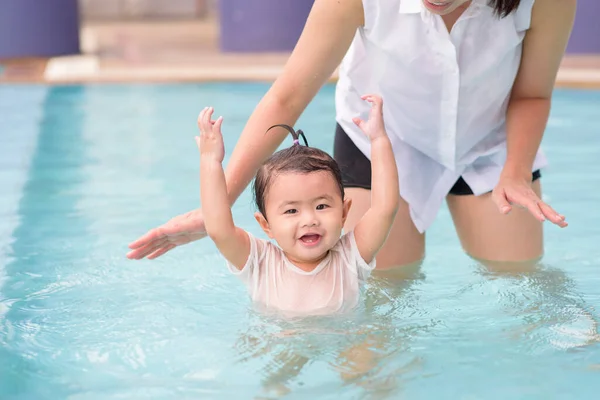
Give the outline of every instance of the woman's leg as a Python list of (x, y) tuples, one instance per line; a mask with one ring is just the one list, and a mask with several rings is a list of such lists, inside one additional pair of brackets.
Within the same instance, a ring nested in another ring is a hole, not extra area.
[[(492, 199), (491, 192), (480, 196), (468, 195), (448, 195), (447, 201), (459, 238), (464, 249), (470, 256), (483, 262), (490, 268), (495, 270), (528, 269), (536, 263), (543, 254), (543, 225), (531, 215), (527, 209), (516, 207), (507, 215), (501, 214)], [(532, 182), (532, 187), (537, 195), (541, 197), (541, 189), (540, 178)]]
[[(404, 200), (400, 199), (400, 205), (393, 225), (385, 244), (376, 256), (377, 270), (384, 270), (399, 266), (405, 266), (416, 263), (420, 263), (424, 256), (425, 240), (425, 235), (420, 233), (415, 226), (410, 218), (408, 205)], [(346, 195), (352, 200), (352, 205), (344, 227), (345, 232), (352, 230), (366, 212), (370, 206), (370, 190), (359, 188), (345, 188)]]

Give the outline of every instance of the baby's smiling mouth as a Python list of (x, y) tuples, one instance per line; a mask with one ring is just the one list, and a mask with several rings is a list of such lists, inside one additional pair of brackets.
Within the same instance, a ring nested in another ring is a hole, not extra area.
[(309, 246), (313, 246), (319, 243), (321, 239), (322, 236), (318, 234), (306, 234), (302, 236), (301, 236), (299, 240), (305, 245)]

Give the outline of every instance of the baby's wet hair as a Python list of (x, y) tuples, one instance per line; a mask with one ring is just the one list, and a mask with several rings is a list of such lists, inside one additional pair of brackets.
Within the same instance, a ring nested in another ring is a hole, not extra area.
[[(258, 170), (253, 185), (254, 200), (258, 209), (266, 219), (265, 201), (268, 190), (273, 180), (278, 174), (285, 173), (296, 173), (307, 174), (320, 171), (325, 171), (330, 173), (335, 180), (339, 188), (342, 200), (344, 200), (344, 190), (340, 168), (337, 163), (328, 153), (314, 147), (310, 147), (302, 130), (294, 130), (290, 125), (278, 124), (270, 127), (266, 132), (267, 133), (272, 129), (278, 127), (282, 128), (288, 131), (293, 138), (293, 145), (289, 147), (276, 152), (264, 162)], [(300, 144), (300, 138), (303, 139), (304, 145)]]

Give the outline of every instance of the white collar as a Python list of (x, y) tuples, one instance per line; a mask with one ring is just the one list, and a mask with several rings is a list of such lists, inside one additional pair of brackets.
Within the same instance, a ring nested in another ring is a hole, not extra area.
[(424, 7), (422, 1), (424, 0), (401, 0), (400, 2), (399, 13), (404, 14), (420, 13)]

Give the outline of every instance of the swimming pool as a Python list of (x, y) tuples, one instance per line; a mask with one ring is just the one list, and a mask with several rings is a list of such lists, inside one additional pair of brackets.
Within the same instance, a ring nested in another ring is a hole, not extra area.
[[(600, 92), (557, 89), (544, 146), (552, 164), (544, 173), (545, 196), (556, 210), (566, 215), (571, 226), (564, 230), (546, 226), (546, 255), (540, 269), (518, 275), (490, 274), (462, 253), (445, 206), (428, 234), (427, 259), (419, 270), (407, 271), (403, 282), (377, 277), (369, 284), (364, 303), (353, 315), (290, 321), (267, 318), (253, 312), (242, 284), (227, 272), (212, 243), (207, 239), (182, 247), (155, 261), (130, 261), (125, 258), (128, 243), (150, 228), (199, 203), (198, 152), (194, 142), (196, 114), (206, 105), (215, 105), (217, 115), (223, 114), (226, 149), (230, 152), (246, 119), (268, 86), (260, 84), (192, 84), (184, 85), (34, 86), (0, 86), (0, 399), (164, 399), (168, 398), (237, 399), (289, 395), (285, 398), (392, 398), (513, 399), (596, 398), (600, 385), (600, 335), (598, 326), (600, 301), (600, 185)], [(331, 151), (334, 128), (333, 86), (324, 87), (296, 126), (306, 131), (310, 144)], [(237, 224), (259, 235), (250, 194), (246, 190), (233, 211)]]

